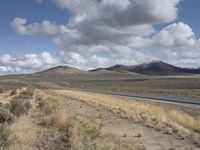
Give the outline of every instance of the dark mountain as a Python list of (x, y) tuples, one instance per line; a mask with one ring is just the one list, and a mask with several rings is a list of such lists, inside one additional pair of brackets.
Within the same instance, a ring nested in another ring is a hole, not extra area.
[(132, 67), (131, 66), (119, 65), (114, 65), (116, 66), (112, 66), (108, 68), (99, 68), (92, 70), (89, 71), (91, 72), (113, 72), (128, 73), (132, 73), (130, 71)]
[[(160, 76), (162, 75), (166, 76), (167, 75), (179, 75), (196, 74), (200, 74), (200, 69), (195, 69), (183, 68), (177, 67), (173, 65), (171, 65), (161, 61), (152, 61), (152, 62), (134, 66), (116, 65), (108, 68), (104, 68), (104, 70), (120, 72), (128, 72), (141, 74), (150, 75)], [(96, 70), (98, 70), (97, 68)], [(93, 71), (95, 71), (94, 69)]]
[(200, 74), (200, 70), (194, 69), (182, 68), (178, 67), (165, 63), (161, 61), (153, 61), (153, 62), (146, 64), (142, 64), (134, 67), (129, 71), (138, 73), (142, 74), (153, 75), (175, 75), (192, 74)]
[(106, 69), (110, 71), (125, 72), (131, 72), (129, 71), (131, 68), (131, 66), (120, 65), (117, 65), (113, 66)]

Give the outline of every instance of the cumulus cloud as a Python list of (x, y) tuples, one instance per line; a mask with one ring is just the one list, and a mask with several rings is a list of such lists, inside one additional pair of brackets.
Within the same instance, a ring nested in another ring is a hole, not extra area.
[(66, 29), (67, 28), (63, 25), (58, 26), (55, 22), (51, 22), (47, 20), (42, 21), (42, 23), (35, 23), (27, 25), (27, 20), (25, 18), (21, 18), (17, 17), (12, 20), (10, 24), (11, 28), (16, 32), (20, 34), (27, 35), (55, 35), (64, 33)]
[[(53, 36), (53, 41), (56, 45), (60, 46), (62, 50), (57, 59), (56, 57), (57, 62), (63, 63), (69, 65), (84, 69), (89, 69), (99, 67), (105, 67), (116, 64), (123, 64), (132, 65), (159, 59), (181, 66), (200, 66), (200, 41), (195, 35), (190, 26), (181, 22), (177, 23), (173, 23), (177, 19), (178, 13), (178, 9), (177, 7), (181, 0), (122, 0), (71, 0), (52, 0), (59, 8), (67, 10), (70, 14), (69, 20), (65, 25), (61, 25), (45, 20), (41, 22), (27, 23), (26, 18), (14, 18), (10, 25), (15, 32), (24, 35), (49, 35)], [(15, 62), (11, 56), (5, 56), (1, 58), (1, 62), (7, 63), (14, 62), (21, 68), (27, 68), (19, 63), (21, 59), (31, 66), (30, 61), (39, 69), (42, 65), (40, 64), (54, 64), (55, 60), (50, 58), (51, 54), (47, 54), (31, 55), (23, 56), (23, 58), (15, 58)], [(165, 23), (171, 23), (171, 24), (157, 32), (153, 25), (162, 24)]]
[(165, 47), (178, 47), (176, 48), (194, 46), (197, 41), (197, 40), (194, 33), (189, 25), (185, 24), (181, 22), (177, 23), (174, 23), (168, 26), (163, 29), (153, 38), (154, 42), (153, 44), (156, 46)]
[(159, 0), (125, 0), (121, 1), (109, 0), (59, 0), (53, 0), (58, 6), (64, 9), (66, 9), (72, 12), (73, 17), (71, 20), (74, 24), (78, 23), (86, 21), (84, 20), (90, 21), (97, 22), (112, 26), (131, 26), (134, 24), (147, 24), (164, 23), (173, 21), (177, 16), (177, 4), (181, 1), (179, 0), (169, 0), (165, 1)]
[(58, 60), (49, 53), (47, 52), (41, 52), (43, 53), (36, 55), (38, 54), (25, 54), (24, 56), (18, 57), (13, 57), (7, 54), (2, 56), (0, 56), (0, 74), (20, 73), (30, 73), (51, 67), (56, 65)]
[[(200, 41), (196, 36), (192, 29), (189, 25), (182, 23), (184, 22), (180, 22), (178, 23), (174, 23), (164, 28), (160, 31), (156, 33), (153, 37), (146, 39), (146, 44), (148, 48), (152, 49), (156, 49), (157, 53), (158, 54), (159, 54), (158, 58), (164, 58), (170, 63), (176, 64), (176, 65), (184, 67), (199, 67), (200, 65)], [(153, 55), (156, 56), (156, 54)]]

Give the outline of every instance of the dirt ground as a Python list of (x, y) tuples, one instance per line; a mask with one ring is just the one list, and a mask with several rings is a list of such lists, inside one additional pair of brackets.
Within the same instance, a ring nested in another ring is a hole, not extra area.
[[(69, 109), (70, 115), (78, 115), (83, 117), (95, 124), (99, 124), (101, 127), (101, 131), (103, 135), (112, 135), (120, 139), (124, 143), (131, 146), (132, 149), (145, 150), (199, 150), (200, 148), (193, 142), (188, 139), (183, 139), (183, 138), (156, 130), (152, 127), (147, 127), (140, 123), (136, 123), (128, 118), (115, 114), (113, 112), (100, 107), (96, 107), (96, 106), (81, 100), (85, 98), (82, 94), (77, 92), (73, 93), (60, 91), (50, 91), (48, 95), (56, 97), (63, 106)], [(54, 133), (50, 130), (39, 125), (37, 120), (34, 116), (36, 112), (37, 107), (36, 106), (35, 99), (32, 99), (32, 105), (33, 107), (29, 115), (23, 116), (19, 118), (12, 124), (10, 128), (12, 132), (16, 137), (17, 140), (9, 147), (9, 150), (50, 150), (55, 149), (55, 144), (57, 149), (62, 149), (62, 144), (57, 142)], [(12, 98), (6, 94), (0, 94), (0, 101), (7, 102)], [(89, 96), (87, 97), (91, 97), (89, 93), (84, 93)], [(105, 98), (105, 95), (102, 96)]]
[[(112, 113), (112, 112), (99, 107), (97, 108), (93, 105), (78, 100), (73, 97), (71, 92), (70, 94), (57, 91), (54, 95), (54, 96), (58, 97), (62, 101), (70, 108), (70, 112), (74, 114), (80, 115), (90, 120), (91, 122), (96, 123), (100, 123), (102, 128), (101, 129), (102, 133), (105, 135), (110, 134), (115, 136), (119, 138), (124, 142), (132, 146), (133, 147), (137, 147), (138, 149), (151, 150), (199, 150), (200, 148), (190, 140), (185, 140), (180, 137), (174, 135), (170, 135), (166, 133), (161, 132), (163, 131), (156, 130), (150, 127), (146, 127), (143, 125), (136, 123), (132, 121), (127, 118), (122, 117)], [(84, 97), (81, 94), (77, 95), (77, 91), (75, 97), (80, 97), (80, 100)]]

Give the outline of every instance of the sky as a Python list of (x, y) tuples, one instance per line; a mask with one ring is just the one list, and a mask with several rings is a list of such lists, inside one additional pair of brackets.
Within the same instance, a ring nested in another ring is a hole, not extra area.
[(0, 75), (9, 74), (26, 73), (30, 73), (61, 65), (66, 65), (86, 70), (101, 67), (108, 67), (116, 64), (133, 65), (150, 62), (153, 60), (159, 60), (182, 67), (187, 67), (196, 68), (200, 67), (200, 8), (200, 0), (122, 0), (29, 0), (1, 0), (0, 9)]

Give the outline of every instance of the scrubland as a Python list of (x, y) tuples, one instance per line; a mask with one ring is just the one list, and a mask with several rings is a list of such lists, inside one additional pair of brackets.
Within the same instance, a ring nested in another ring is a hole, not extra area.
[(158, 149), (167, 150), (171, 149), (182, 150), (198, 150), (200, 145), (200, 117), (191, 115), (187, 113), (168, 106), (159, 105), (152, 103), (139, 101), (123, 97), (112, 96), (87, 92), (67, 90), (49, 90), (26, 88), (21, 88), (12, 93), (12, 90), (3, 90), (0, 96), (0, 127), (0, 149), (5, 150), (78, 150), (145, 150)]
[(38, 149), (47, 150), (45, 149), (54, 150), (64, 150), (68, 149), (75, 150), (119, 150), (128, 149), (128, 146), (121, 143), (120, 140), (112, 136), (103, 136), (100, 131), (100, 126), (90, 123), (88, 120), (77, 115), (70, 115), (66, 106), (61, 104), (57, 98), (52, 96), (45, 93), (40, 90), (34, 90), (27, 89), (18, 93), (8, 95), (13, 97), (5, 104), (1, 104), (0, 111), (0, 149), (17, 150), (33, 150)]
[(186, 113), (182, 111), (176, 110), (175, 108), (171, 108), (166, 106), (161, 106), (157, 105), (147, 102), (136, 101), (128, 98), (124, 98), (93, 93), (77, 91), (65, 91), (67, 90), (59, 91), (61, 90), (55, 92), (72, 98), (79, 101), (83, 101), (94, 106), (95, 107), (102, 107), (107, 110), (111, 111), (115, 114), (119, 115), (123, 118), (129, 119), (148, 127), (156, 129), (156, 130), (165, 132), (166, 134), (170, 134), (170, 135), (174, 134), (184, 139), (188, 138), (193, 140), (196, 144), (200, 145), (200, 116), (193, 116)]
[(36, 97), (39, 108), (42, 113), (40, 117), (41, 124), (50, 128), (52, 128), (52, 130), (56, 130), (61, 137), (65, 139), (65, 141), (64, 145), (66, 145), (65, 149), (66, 148), (74, 150), (117, 150), (128, 149), (128, 147), (124, 145), (118, 140), (112, 136), (108, 136), (104, 137), (101, 133), (100, 131), (100, 127), (91, 123), (87, 121), (88, 120), (77, 115), (70, 115), (70, 113), (66, 105), (62, 105), (63, 103), (59, 101), (57, 97), (49, 96), (48, 96), (44, 93), (41, 91), (37, 91), (37, 93)]

